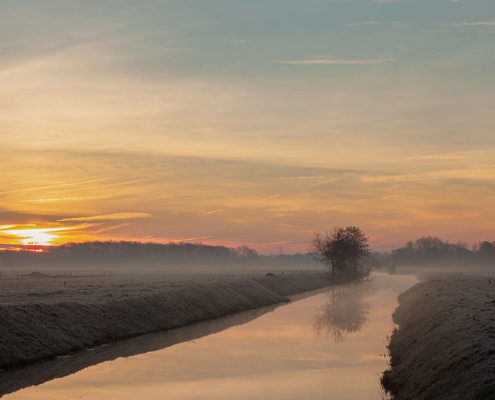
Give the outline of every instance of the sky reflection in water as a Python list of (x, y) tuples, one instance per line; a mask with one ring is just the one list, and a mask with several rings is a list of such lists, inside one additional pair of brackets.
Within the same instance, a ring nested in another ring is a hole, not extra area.
[(386, 367), (386, 338), (393, 326), (391, 315), (397, 305), (396, 296), (417, 282), (414, 277), (398, 276), (379, 276), (370, 288), (352, 286), (347, 288), (337, 287), (333, 290), (291, 303), (246, 324), (189, 342), (181, 343), (162, 350), (104, 363), (88, 368), (70, 376), (25, 389), (3, 398), (8, 399), (127, 399), (143, 398), (150, 399), (253, 399), (257, 398), (276, 399), (380, 399), (378, 392), (378, 376)]

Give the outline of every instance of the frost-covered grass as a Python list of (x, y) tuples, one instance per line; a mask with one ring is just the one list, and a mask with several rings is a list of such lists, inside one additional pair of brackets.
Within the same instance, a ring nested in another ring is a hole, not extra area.
[(0, 368), (8, 368), (18, 364), (22, 364), (62, 355), (121, 339), (161, 330), (167, 330), (272, 304), (288, 301), (286, 296), (331, 285), (326, 275), (319, 273), (293, 274), (278, 274), (272, 277), (258, 276), (247, 273), (223, 274), (185, 275), (171, 274), (135, 275), (7, 280), (0, 280)]
[(394, 321), (399, 325), (399, 329), (394, 331), (389, 347), (391, 358), (391, 369), (385, 372), (382, 380), (386, 388), (390, 390), (396, 400), (411, 399), (495, 399), (495, 381), (494, 377), (495, 365), (495, 282), (492, 277), (491, 285), (487, 277), (457, 276), (440, 276), (433, 280), (419, 284), (399, 296), (400, 305), (394, 314)]

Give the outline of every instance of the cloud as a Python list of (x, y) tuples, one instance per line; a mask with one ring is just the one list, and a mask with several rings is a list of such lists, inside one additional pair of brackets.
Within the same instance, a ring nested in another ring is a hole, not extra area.
[(303, 228), (303, 226), (298, 225), (282, 224), (278, 224), (278, 226), (286, 227), (291, 228)]
[(202, 237), (195, 237), (191, 238), (183, 239), (172, 240), (172, 242), (179, 242), (195, 240), (200, 239), (204, 239), (214, 237), (212, 236), (206, 236)]
[[(410, 1), (411, 0), (369, 0), (370, 2), (383, 3), (394, 3)], [(463, 0), (445, 0), (443, 1), (452, 2), (458, 2)]]
[(364, 22), (351, 23), (347, 25), (349, 26), (358, 26), (375, 25), (380, 24), (380, 22), (376, 21), (366, 21)]
[(434, 154), (434, 155), (414, 156), (406, 157), (405, 160), (428, 159), (463, 159), (467, 158), (467, 156), (459, 154)]
[(326, 180), (315, 184), (311, 185), (311, 187), (316, 186), (317, 186), (330, 182), (334, 181), (347, 176), (352, 175), (357, 173), (357, 171), (356, 171), (349, 173), (336, 177), (329, 179)]
[(397, 197), (403, 196), (406, 194), (396, 194), (398, 195), (393, 195), (385, 197), (377, 198), (374, 200), (382, 200), (389, 199)]
[(61, 227), (52, 227), (42, 228), (20, 229), (6, 230), (1, 233), (6, 233), (10, 235), (25, 235), (30, 236), (34, 233), (47, 233), (63, 231), (74, 230), (78, 230), (87, 228), (92, 226), (95, 224), (80, 224), (80, 225), (69, 227), (71, 226)]
[(224, 211), (224, 209), (220, 209), (218, 210), (207, 212), (203, 214), (200, 215), (206, 215), (218, 212)]
[(373, 64), (396, 60), (393, 58), (389, 58), (387, 59), (363, 59), (347, 60), (343, 59), (325, 60), (322, 59), (318, 60), (297, 60), (291, 61), (273, 60), (272, 62), (295, 65), (320, 65), (325, 64), (332, 65), (345, 64), (343, 65), (366, 64)]
[(43, 199), (27, 200), (23, 200), (23, 202), (38, 203), (62, 202), (65, 201), (82, 201), (107, 198), (105, 197), (69, 197), (65, 198), (53, 198)]
[(326, 211), (340, 208), (346, 206), (346, 204), (342, 204), (344, 205), (339, 205), (331, 207), (326, 208), (316, 211), (316, 213), (320, 213)]
[(59, 220), (59, 222), (64, 221), (85, 221), (106, 220), (117, 220), (126, 219), (145, 218), (153, 216), (147, 213), (114, 213), (110, 214), (89, 217), (67, 218)]
[(2, 239), (21, 241), (25, 245), (29, 244), (32, 242), (42, 245), (49, 245), (58, 238), (58, 233), (64, 233), (62, 232), (81, 230), (92, 226), (95, 224), (80, 224), (80, 225), (69, 227), (58, 227), (36, 228), (4, 230), (1, 231), (2, 235)]
[(495, 26), (495, 21), (488, 21), (486, 22), (470, 22), (454, 23), (444, 24), (441, 26)]
[(262, 202), (264, 201), (279, 197), (281, 196), (281, 194), (277, 194), (272, 196), (253, 202), (256, 203)]
[(319, 179), (323, 177), (324, 176), (297, 176), (295, 177), (287, 177), (273, 178), (269, 178), (267, 179), (274, 180), (286, 180), (303, 179)]
[(0, 225), (0, 230), (2, 229), (6, 229), (16, 226), (14, 225)]
[[(100, 229), (94, 232), (93, 233), (93, 234), (97, 234), (108, 231), (120, 228), (121, 227), (128, 226), (129, 224), (130, 223), (125, 223), (120, 225), (104, 228)], [(151, 236), (153, 236), (152, 234)]]

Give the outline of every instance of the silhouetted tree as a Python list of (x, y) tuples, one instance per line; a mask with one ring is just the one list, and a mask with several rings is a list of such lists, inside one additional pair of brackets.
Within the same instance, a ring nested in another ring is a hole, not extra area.
[(237, 255), (248, 260), (256, 259), (258, 256), (258, 252), (254, 249), (252, 249), (244, 245), (243, 246), (239, 246), (236, 250), (237, 250)]
[(337, 227), (331, 232), (323, 232), (315, 231), (310, 247), (312, 251), (317, 257), (331, 272), (333, 280), (338, 275), (339, 280), (354, 281), (360, 281), (365, 280), (369, 277), (371, 270), (370, 264), (363, 261), (369, 257), (370, 251), (368, 243), (368, 237), (357, 227), (350, 226), (346, 228)]
[(495, 242), (483, 241), (485, 242), (479, 242), (477, 245), (477, 258), (480, 264), (488, 264), (493, 263), (493, 260), (495, 260)]

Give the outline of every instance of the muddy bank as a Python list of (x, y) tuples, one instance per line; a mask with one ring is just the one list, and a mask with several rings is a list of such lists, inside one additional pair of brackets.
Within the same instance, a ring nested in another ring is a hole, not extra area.
[(393, 315), (394, 321), (400, 328), (393, 333), (389, 347), (391, 358), (391, 367), (382, 377), (383, 386), (398, 400), (413, 399), (495, 399), (495, 380), (493, 376), (495, 369), (495, 282), (488, 283), (488, 278), (451, 276), (420, 283), (399, 296), (400, 305)]
[[(264, 306), (289, 301), (286, 296), (332, 285), (331, 281), (323, 274), (307, 274), (303, 275), (279, 275), (260, 278), (241, 278), (229, 280), (208, 280), (173, 283), (154, 288), (151, 292), (146, 291), (146, 285), (141, 284), (140, 289), (136, 290), (128, 277), (128, 292), (121, 281), (113, 286), (109, 284), (95, 292), (78, 287), (64, 295), (63, 290), (59, 290), (51, 296), (43, 283), (38, 283), (42, 289), (31, 291), (27, 294), (36, 300), (27, 301), (24, 296), (13, 301), (0, 301), (0, 368), (6, 368), (67, 354), (122, 339), (162, 330), (167, 330)], [(105, 290), (107, 295), (101, 296)]]

